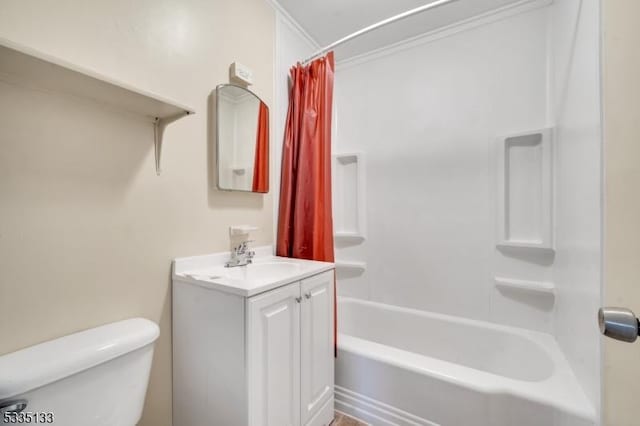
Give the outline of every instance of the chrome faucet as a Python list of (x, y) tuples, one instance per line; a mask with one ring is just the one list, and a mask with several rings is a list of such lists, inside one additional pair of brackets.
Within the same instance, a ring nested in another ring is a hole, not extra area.
[(252, 260), (255, 255), (254, 251), (249, 250), (248, 244), (253, 241), (243, 241), (236, 247), (234, 247), (231, 253), (231, 259), (225, 263), (225, 267), (231, 267), (244, 266), (252, 263)]

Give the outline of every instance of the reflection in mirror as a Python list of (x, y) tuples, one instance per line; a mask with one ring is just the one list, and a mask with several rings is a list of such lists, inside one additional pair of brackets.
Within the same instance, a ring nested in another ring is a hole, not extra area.
[(224, 190), (244, 191), (264, 193), (268, 193), (269, 175), (269, 114), (268, 107), (254, 93), (244, 88), (224, 83), (216, 88), (217, 158), (217, 184), (219, 189)]

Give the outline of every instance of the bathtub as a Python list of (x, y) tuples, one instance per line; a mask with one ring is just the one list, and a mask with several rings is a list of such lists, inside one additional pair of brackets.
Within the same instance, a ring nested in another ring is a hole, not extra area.
[(373, 425), (510, 426), (584, 426), (597, 424), (595, 410), (583, 392), (553, 337), (549, 335), (490, 323), (348, 298), (339, 298), (339, 328), (335, 394), (336, 409), (364, 420)]

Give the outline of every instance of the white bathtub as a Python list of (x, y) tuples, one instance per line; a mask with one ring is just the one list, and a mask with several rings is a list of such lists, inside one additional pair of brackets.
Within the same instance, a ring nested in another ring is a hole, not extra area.
[(336, 361), (336, 409), (360, 418), (374, 425), (508, 426), (584, 426), (597, 424), (595, 410), (582, 391), (556, 342), (550, 335), (473, 320), (348, 298), (340, 298), (338, 309), (338, 357)]

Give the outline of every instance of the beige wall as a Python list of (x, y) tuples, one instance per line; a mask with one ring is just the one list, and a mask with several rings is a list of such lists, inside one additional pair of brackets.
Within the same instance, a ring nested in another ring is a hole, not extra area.
[(101, 0), (3, 0), (0, 4), (0, 36), (27, 45), (193, 106), (198, 112), (169, 126), (164, 140), (162, 177), (155, 174), (151, 125), (135, 117), (88, 102), (0, 82), (0, 337), (0, 354), (73, 332), (128, 317), (143, 316), (158, 322), (161, 328), (142, 425), (171, 425), (171, 356), (170, 259), (228, 249), (227, 226), (245, 223), (258, 225), (257, 244), (272, 243), (272, 196), (218, 192), (210, 186), (208, 95), (217, 84), (228, 81), (228, 65), (236, 60), (253, 68), (256, 82), (253, 89), (272, 107), (274, 15), (264, 0)]
[[(637, 21), (640, 16), (640, 3), (636, 0), (603, 0), (603, 21), (604, 41), (603, 52), (605, 152), (605, 299), (607, 305), (628, 307), (640, 315), (640, 101), (640, 48), (640, 26)], [(606, 339), (604, 358), (604, 410), (606, 426), (634, 426), (640, 424), (640, 413), (638, 409), (638, 396), (640, 392), (640, 344), (628, 344)]]

